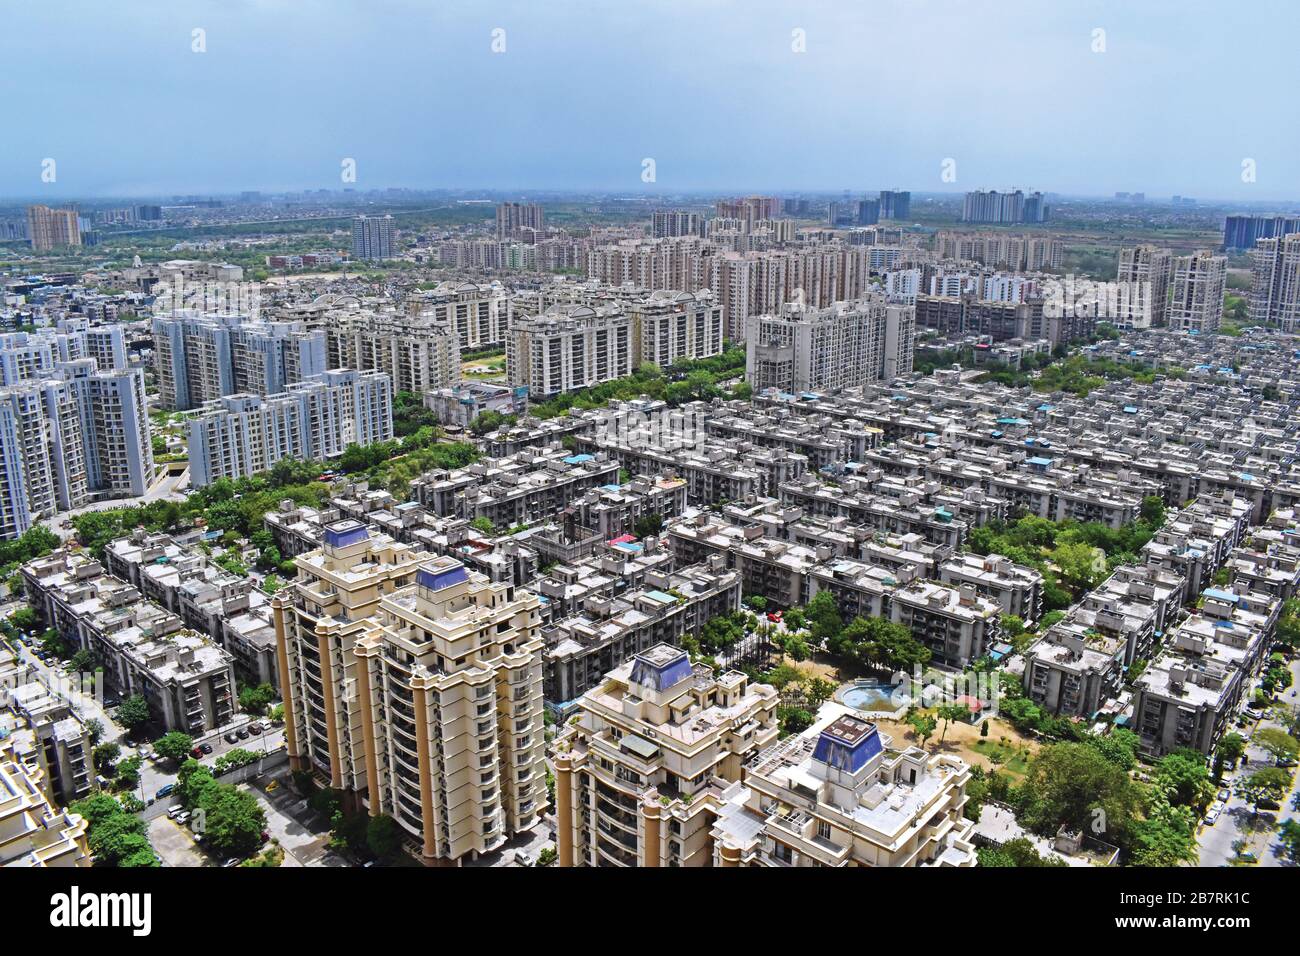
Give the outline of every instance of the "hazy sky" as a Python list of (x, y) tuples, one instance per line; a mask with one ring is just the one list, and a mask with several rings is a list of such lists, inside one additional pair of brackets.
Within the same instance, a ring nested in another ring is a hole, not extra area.
[[(618, 191), (910, 189), (932, 191), (1016, 186), (1085, 194), (1137, 191), (1239, 200), (1300, 197), (1300, 118), (1294, 75), (1300, 6), (1295, 0), (823, 0), (476, 0), (0, 0), (0, 195), (64, 197), (340, 186), (341, 160), (356, 159), (356, 187), (587, 188)], [(57, 182), (41, 182), (41, 162), (56, 159)], [(656, 183), (642, 183), (642, 160), (655, 159)], [(945, 158), (956, 160), (956, 183), (939, 178)], [(1242, 182), (1242, 160), (1255, 160), (1256, 182)], [(505, 53), (492, 53), (493, 29), (505, 30)], [(205, 30), (206, 53), (192, 52), (194, 29)], [(793, 52), (795, 29), (804, 30), (806, 53)]]

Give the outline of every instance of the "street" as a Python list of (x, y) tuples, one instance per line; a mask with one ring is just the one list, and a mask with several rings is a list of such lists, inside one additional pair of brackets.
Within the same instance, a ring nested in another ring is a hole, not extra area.
[[(1292, 808), (1300, 775), (1293, 775), (1291, 787), (1279, 804), (1282, 809), (1275, 811), (1261, 810), (1257, 815), (1251, 806), (1233, 793), (1214, 826), (1203, 826), (1199, 834), (1199, 866), (1226, 866), (1238, 855), (1232, 845), (1240, 840), (1245, 842), (1243, 849), (1254, 853), (1261, 867), (1296, 866), (1282, 854), (1276, 831), (1284, 820), (1297, 815)], [(1274, 758), (1253, 744), (1253, 738), (1236, 772), (1225, 772), (1223, 786), (1234, 789), (1237, 781), (1257, 771), (1274, 765)], [(1291, 707), (1296, 707), (1300, 685), (1300, 656), (1289, 664), (1294, 684), (1281, 695), (1282, 702)], [(1253, 735), (1256, 730), (1267, 727), (1283, 729), (1271, 716), (1257, 722), (1249, 731)]]

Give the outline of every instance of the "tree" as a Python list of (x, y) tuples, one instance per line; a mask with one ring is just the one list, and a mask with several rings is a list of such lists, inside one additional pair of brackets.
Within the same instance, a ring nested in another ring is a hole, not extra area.
[(97, 771), (102, 774), (107, 772), (112, 768), (121, 752), (120, 744), (109, 742), (94, 747), (92, 751), (92, 760)]
[(120, 761), (115, 767), (116, 775), (113, 785), (120, 790), (131, 790), (139, 785), (139, 773), (144, 760), (138, 756), (132, 756)]
[(104, 730), (103, 723), (97, 719), (92, 719), (86, 722), (86, 729), (91, 741), (92, 746), (97, 745), (103, 736)]
[(779, 706), (777, 710), (778, 720), (782, 736), (799, 733), (811, 726), (815, 718), (813, 714), (802, 708)]
[(1263, 803), (1279, 803), (1289, 788), (1292, 777), (1282, 768), (1273, 767), (1260, 770), (1237, 782), (1236, 795), (1252, 805), (1253, 814), (1257, 817)]
[(1160, 793), (1154, 793), (1144, 818), (1131, 822), (1128, 845), (1131, 865), (1146, 867), (1171, 867), (1196, 861), (1196, 846), (1195, 835), (1196, 815), (1190, 807), (1173, 807)]
[(1279, 831), (1279, 842), (1287, 858), (1293, 863), (1300, 862), (1300, 823), (1292, 818), (1284, 822)]
[(274, 687), (268, 683), (263, 683), (255, 686), (246, 686), (240, 690), (239, 695), (240, 710), (254, 714), (263, 714), (270, 703), (277, 698)]
[(1171, 805), (1189, 807), (1199, 809), (1205, 806), (1213, 795), (1214, 788), (1202, 754), (1194, 749), (1182, 748), (1166, 755), (1157, 762), (1154, 778), (1155, 784)]
[(115, 716), (117, 721), (129, 730), (133, 730), (148, 722), (150, 714), (147, 702), (142, 695), (136, 694), (126, 698), (118, 708)]
[(1122, 728), (1113, 728), (1109, 735), (1089, 734), (1082, 741), (1094, 748), (1112, 763), (1126, 771), (1131, 770), (1136, 762), (1135, 754), (1138, 741), (1137, 735)]
[(1063, 867), (1069, 865), (1062, 859), (1054, 855), (1043, 856), (1028, 838), (1018, 837), (997, 847), (980, 848), (977, 852), (979, 867)]
[(1142, 499), (1140, 507), (1140, 520), (1154, 527), (1162, 527), (1165, 521), (1166, 510), (1163, 500), (1158, 496), (1147, 496)]
[(154, 750), (162, 757), (169, 760), (178, 761), (185, 759), (190, 753), (194, 745), (193, 739), (188, 735), (178, 731), (172, 731), (159, 738), (154, 745)]
[(495, 534), (496, 529), (491, 520), (483, 515), (475, 518), (470, 522), (470, 526), (484, 534), (490, 535)]
[(968, 705), (960, 703), (943, 704), (937, 708), (937, 717), (944, 722), (939, 745), (940, 749), (946, 737), (946, 731), (953, 722), (967, 720), (970, 715), (970, 709)]
[(70, 668), (74, 671), (91, 671), (98, 665), (97, 656), (93, 651), (83, 648), (75, 652), (70, 660)]
[(1138, 808), (1139, 793), (1126, 772), (1104, 757), (1097, 749), (1084, 743), (1062, 742), (1042, 748), (1031, 760), (1022, 789), (1023, 820), (1029, 828), (1043, 835), (1055, 834), (1062, 825), (1101, 836), (1111, 842), (1118, 842)]
[(390, 858), (400, 849), (402, 838), (400, 828), (391, 816), (381, 814), (370, 818), (367, 828), (366, 837), (366, 844), (369, 850), (377, 859), (384, 860)]
[(118, 812), (101, 819), (99, 823), (90, 829), (88, 842), (97, 862), (103, 865), (118, 866), (121, 861), (142, 850), (152, 855), (152, 850), (145, 834), (147, 825), (137, 817), (124, 812), (119, 807)]
[(835, 684), (820, 677), (814, 677), (809, 683), (807, 693), (809, 701), (818, 707), (832, 696), (835, 691)]
[(907, 717), (907, 723), (909, 723), (920, 740), (923, 747), (936, 730), (937, 722), (934, 717), (919, 711), (915, 711)]
[(829, 645), (839, 636), (843, 626), (843, 621), (833, 595), (828, 591), (822, 590), (817, 592), (805, 607), (805, 615), (810, 624), (813, 639), (816, 643)]
[(217, 784), (209, 795), (203, 807), (206, 813), (205, 826), (205, 840), (216, 854), (245, 857), (258, 848), (262, 844), (261, 836), (266, 824), (265, 814), (258, 802), (253, 796), (227, 784)]
[(28, 605), (20, 608), (10, 615), (9, 622), (18, 630), (25, 633), (31, 633), (35, 631), (39, 623), (39, 617), (36, 611)]
[(1234, 732), (1226, 734), (1220, 741), (1216, 747), (1213, 773), (1213, 777), (1216, 782), (1222, 778), (1222, 771), (1225, 763), (1235, 765), (1245, 752), (1245, 740), (1241, 735)]
[(639, 538), (643, 538), (658, 535), (663, 528), (664, 520), (660, 513), (654, 512), (642, 516), (634, 523), (634, 534)]
[(1253, 743), (1273, 757), (1276, 762), (1281, 763), (1295, 761), (1300, 754), (1300, 742), (1284, 731), (1277, 728), (1266, 727), (1258, 729), (1254, 734)]

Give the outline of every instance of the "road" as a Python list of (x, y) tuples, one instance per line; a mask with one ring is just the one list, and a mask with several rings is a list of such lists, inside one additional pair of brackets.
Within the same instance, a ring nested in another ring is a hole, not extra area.
[[(1280, 804), (1281, 809), (1277, 811), (1262, 810), (1257, 815), (1251, 806), (1233, 793), (1216, 823), (1202, 828), (1199, 837), (1199, 866), (1226, 866), (1237, 856), (1232, 844), (1240, 840), (1245, 841), (1248, 849), (1255, 854), (1261, 867), (1296, 866), (1281, 853), (1276, 831), (1284, 820), (1297, 815), (1290, 805), (1296, 796), (1300, 773), (1293, 776), (1291, 788)], [(1234, 787), (1237, 781), (1257, 771), (1275, 765), (1272, 757), (1251, 742), (1240, 765), (1232, 776), (1226, 773), (1223, 786)], [(1294, 684), (1282, 695), (1282, 702), (1294, 708), (1300, 700), (1300, 656), (1289, 664)], [(1271, 717), (1256, 722), (1249, 732), (1266, 727), (1281, 728)]]

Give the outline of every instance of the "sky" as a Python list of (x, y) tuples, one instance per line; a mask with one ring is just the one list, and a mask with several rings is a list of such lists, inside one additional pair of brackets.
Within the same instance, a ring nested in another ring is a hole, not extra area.
[[(339, 187), (598, 190), (630, 195), (701, 191), (867, 191), (892, 187), (927, 192), (1016, 187), (1079, 195), (1108, 195), (1119, 190), (1247, 202), (1300, 198), (1300, 126), (1293, 71), (1300, 2), (1279, 0), (582, 0), (0, 0), (0, 196), (65, 198)], [(355, 183), (341, 180), (346, 159), (355, 160)]]

